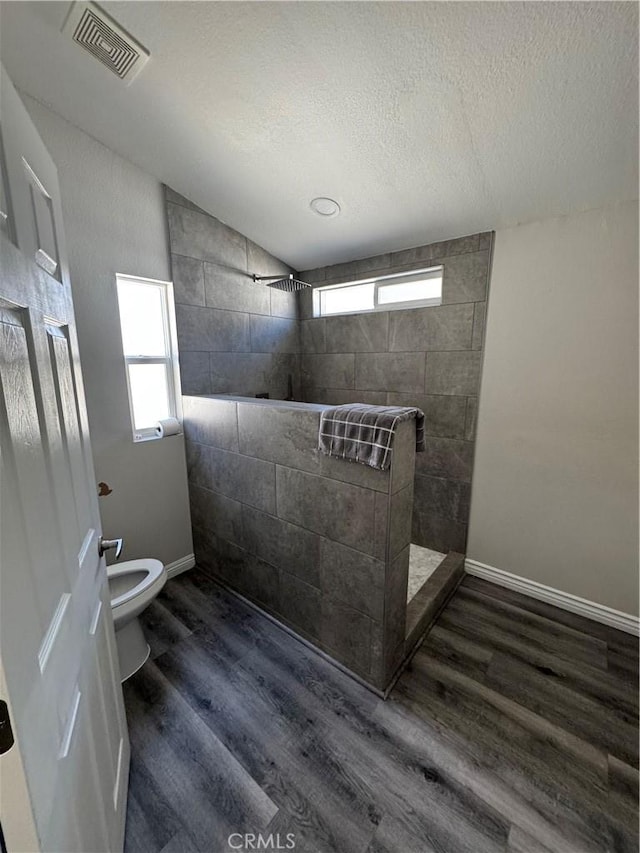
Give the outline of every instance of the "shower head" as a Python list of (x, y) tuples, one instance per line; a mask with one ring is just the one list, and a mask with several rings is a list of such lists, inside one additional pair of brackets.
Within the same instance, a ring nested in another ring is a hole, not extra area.
[(311, 285), (296, 278), (292, 273), (285, 276), (259, 276), (254, 274), (252, 277), (254, 282), (264, 281), (266, 285), (283, 291), (292, 292), (298, 291), (312, 286)]

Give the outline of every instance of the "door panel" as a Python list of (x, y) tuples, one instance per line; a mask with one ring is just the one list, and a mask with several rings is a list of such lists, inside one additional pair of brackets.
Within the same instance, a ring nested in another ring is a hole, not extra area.
[(8, 189), (8, 180), (6, 174), (6, 168), (3, 147), (0, 139), (0, 233), (2, 233), (11, 241), (15, 243), (14, 229), (13, 224), (13, 217), (10, 209)]
[(59, 257), (56, 232), (55, 216), (52, 199), (34, 170), (28, 162), (23, 158), (22, 162), (29, 190), (31, 221), (30, 232), (33, 236), (31, 251), (37, 264), (50, 275), (59, 279)]
[[(12, 710), (12, 722), (30, 796), (28, 802), (42, 851), (110, 851), (122, 848), (129, 749), (104, 560), (97, 553), (101, 531), (76, 336), (56, 170), (10, 82), (2, 72), (0, 135), (6, 177), (4, 206), (15, 214), (15, 246), (0, 224), (0, 585), (0, 664)], [(20, 830), (0, 805), (0, 816), (9, 848), (20, 849)], [(0, 783), (8, 765), (0, 756)]]
[[(38, 604), (39, 622), (44, 635), (52, 620), (62, 593), (70, 591), (65, 579), (65, 563), (60, 532), (54, 516), (54, 509), (48, 496), (52, 486), (51, 477), (44, 450), (34, 384), (35, 356), (28, 311), (4, 307), (0, 315), (0, 391), (5, 414), (2, 427), (7, 456), (11, 455), (16, 479), (16, 493), (25, 529), (28, 533), (27, 553), (31, 557), (29, 571)], [(46, 566), (38, 562), (36, 555), (46, 552), (49, 547), (51, 554)]]
[[(88, 490), (89, 480), (84, 457), (77, 406), (78, 406), (73, 379), (70, 346), (67, 327), (53, 325), (49, 322), (46, 326), (49, 348), (49, 357), (52, 365), (53, 381), (65, 461), (65, 472), (70, 476), (73, 499), (67, 506), (74, 514), (76, 528), (79, 537), (92, 527), (91, 514), (91, 497)], [(67, 519), (68, 529), (72, 529), (71, 519)]]

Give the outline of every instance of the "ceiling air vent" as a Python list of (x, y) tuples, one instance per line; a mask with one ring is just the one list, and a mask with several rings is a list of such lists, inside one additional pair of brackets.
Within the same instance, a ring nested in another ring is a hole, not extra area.
[(149, 59), (148, 51), (93, 2), (74, 2), (63, 28), (64, 32), (71, 34), (73, 40), (84, 48), (117, 76), (128, 83), (132, 81)]

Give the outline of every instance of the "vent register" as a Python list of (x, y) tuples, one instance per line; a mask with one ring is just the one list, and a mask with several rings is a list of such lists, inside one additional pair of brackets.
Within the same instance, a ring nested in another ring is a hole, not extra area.
[(121, 27), (97, 5), (91, 2), (74, 2), (62, 31), (71, 35), (72, 39), (90, 53), (120, 79), (129, 83), (135, 78), (149, 59), (149, 52)]

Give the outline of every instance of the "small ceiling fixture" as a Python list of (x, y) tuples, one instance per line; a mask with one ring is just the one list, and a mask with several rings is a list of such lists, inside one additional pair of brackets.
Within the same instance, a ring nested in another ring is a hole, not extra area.
[(341, 209), (339, 204), (333, 199), (326, 197), (316, 197), (310, 203), (310, 207), (314, 212), (323, 217), (333, 217), (338, 215)]

